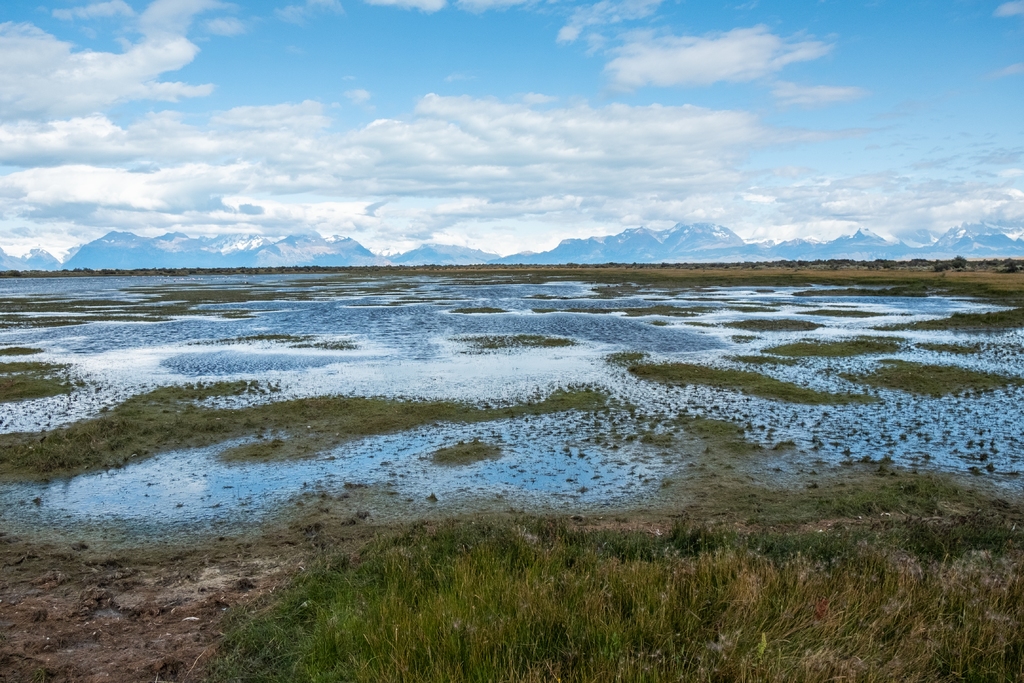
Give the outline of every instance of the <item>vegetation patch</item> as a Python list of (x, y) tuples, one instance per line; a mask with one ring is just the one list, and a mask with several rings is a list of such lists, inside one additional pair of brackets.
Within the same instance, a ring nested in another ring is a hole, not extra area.
[(727, 357), (727, 359), (736, 362), (757, 365), (783, 365), (792, 366), (798, 364), (794, 358), (786, 358), (775, 356), (753, 355), (737, 355)]
[(928, 296), (928, 287), (923, 281), (901, 285), (886, 287), (858, 287), (813, 289), (795, 292), (792, 296), (807, 297), (923, 297)]
[(886, 327), (886, 329), (903, 330), (948, 330), (985, 331), (1020, 328), (1024, 326), (1024, 308), (1013, 308), (1008, 310), (984, 313), (955, 313), (946, 318), (927, 320)]
[(783, 319), (751, 319), (725, 323), (726, 327), (756, 332), (785, 331), (812, 331), (822, 326), (817, 323), (805, 320)]
[(904, 343), (903, 339), (888, 337), (858, 337), (854, 339), (828, 342), (803, 341), (780, 345), (765, 349), (763, 352), (779, 356), (794, 357), (849, 357), (861, 355), (894, 353), (900, 351)]
[(310, 335), (274, 334), (269, 333), (221, 339), (213, 343), (228, 345), (239, 344), (270, 343), (286, 345), (293, 348), (313, 348), (327, 350), (353, 350), (358, 348), (356, 344), (347, 340), (329, 340)]
[(69, 393), (72, 387), (65, 374), (66, 366), (39, 362), (26, 362), (8, 362), (0, 363), (0, 403), (19, 401)]
[(615, 352), (605, 357), (605, 361), (611, 364), (628, 367), (645, 361), (648, 357), (647, 352), (631, 351)]
[(655, 305), (646, 307), (634, 307), (619, 309), (628, 317), (638, 317), (655, 315), (659, 315), (669, 317), (692, 317), (706, 313), (715, 309), (705, 306), (699, 306), (683, 307), (668, 305)]
[(431, 459), (438, 465), (456, 466), (467, 465), (484, 460), (491, 460), (500, 459), (502, 452), (500, 446), (475, 439), (468, 442), (460, 442), (452, 446), (439, 449), (432, 454)]
[(702, 417), (681, 417), (676, 421), (683, 427), (685, 431), (699, 438), (707, 444), (709, 450), (718, 453), (725, 453), (735, 455), (749, 454), (763, 450), (761, 445), (746, 439), (743, 429), (733, 422)]
[(42, 349), (26, 347), (8, 347), (0, 349), (0, 356), (16, 356), (33, 355), (42, 353)]
[(578, 344), (575, 340), (568, 338), (526, 334), (518, 335), (482, 336), (469, 336), (457, 337), (456, 341), (462, 342), (477, 350), (491, 350), (525, 348), (556, 348), (574, 346)]
[(960, 355), (968, 355), (980, 353), (986, 347), (979, 343), (967, 344), (945, 343), (918, 343), (917, 347), (924, 350), (942, 353), (950, 353)]
[(954, 366), (934, 365), (890, 359), (883, 360), (877, 369), (866, 375), (843, 375), (848, 379), (877, 387), (936, 397), (971, 391), (986, 391), (1024, 383), (1021, 379), (992, 373), (983, 373)]
[(507, 313), (508, 311), (504, 309), (491, 307), (463, 307), (450, 310), (452, 313), (463, 314), (490, 314)]
[(378, 398), (317, 397), (274, 402), (235, 409), (209, 407), (198, 402), (212, 397), (244, 394), (259, 391), (259, 386), (245, 382), (228, 382), (209, 385), (166, 387), (132, 398), (103, 415), (43, 434), (0, 434), (0, 474), (37, 476), (72, 473), (121, 466), (133, 460), (167, 450), (211, 446), (232, 439), (250, 437), (250, 442), (225, 450), (221, 456), (229, 459), (311, 457), (352, 439), (401, 431), (438, 422), (477, 422), (573, 410), (597, 410), (606, 406), (607, 396), (589, 389), (558, 390), (543, 399), (501, 408), (483, 408), (454, 402), (408, 401)]
[(778, 380), (756, 372), (716, 368), (684, 363), (648, 364), (634, 364), (628, 368), (629, 372), (643, 379), (676, 385), (701, 385), (730, 390), (764, 398), (802, 404), (839, 404), (875, 401), (872, 397), (860, 394), (835, 394), (816, 391)]
[[(349, 553), (328, 556), (299, 575), (288, 588), (233, 611), (209, 674), (212, 681), (402, 681), (406, 682), (533, 681), (591, 682), (646, 681), (1019, 680), (1024, 672), (1024, 648), (1020, 647), (1019, 625), (1024, 619), (1024, 590), (1017, 547), (1022, 534), (996, 519), (955, 524), (914, 521), (871, 528), (860, 526), (795, 531), (755, 530), (743, 533), (730, 528), (680, 523), (659, 535), (639, 531), (581, 528), (557, 520), (520, 519), (509, 522), (449, 522), (382, 536), (364, 548), (355, 562)], [(996, 563), (987, 554), (1007, 558)]]
[(852, 309), (833, 308), (829, 309), (817, 309), (798, 312), (802, 315), (808, 315), (837, 317), (860, 318), (879, 317), (886, 314), (881, 313)]

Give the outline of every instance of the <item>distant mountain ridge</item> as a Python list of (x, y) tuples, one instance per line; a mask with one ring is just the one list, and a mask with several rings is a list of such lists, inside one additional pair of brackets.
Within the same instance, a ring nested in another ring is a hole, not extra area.
[(197, 268), (303, 266), (417, 265), (654, 263), (848, 259), (853, 260), (949, 259), (959, 255), (969, 258), (1024, 257), (1024, 228), (984, 224), (962, 224), (937, 237), (921, 230), (908, 241), (889, 241), (866, 229), (824, 243), (801, 239), (778, 242), (746, 242), (729, 228), (709, 223), (681, 224), (661, 232), (641, 227), (606, 236), (565, 240), (547, 252), (525, 252), (505, 257), (475, 249), (451, 245), (425, 244), (406, 252), (386, 257), (375, 254), (351, 238), (304, 233), (276, 239), (257, 235), (238, 235), (194, 238), (179, 232), (148, 238), (117, 230), (73, 250), (64, 263), (39, 248), (20, 258), (0, 252), (0, 270)]

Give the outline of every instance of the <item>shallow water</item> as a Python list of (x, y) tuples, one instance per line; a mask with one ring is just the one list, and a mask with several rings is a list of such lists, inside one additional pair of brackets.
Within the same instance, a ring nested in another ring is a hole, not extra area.
[[(735, 421), (746, 429), (747, 438), (768, 447), (793, 440), (796, 450), (766, 451), (750, 470), (788, 471), (850, 459), (890, 457), (896, 464), (959, 471), (972, 467), (998, 485), (1019, 488), (1024, 427), (1019, 386), (967, 398), (928, 398), (892, 391), (870, 391), (882, 400), (868, 405), (807, 406), (782, 403), (704, 387), (673, 388), (638, 380), (604, 359), (615, 351), (645, 351), (657, 358), (752, 369), (728, 358), (798, 339), (829, 340), (861, 335), (900, 336), (908, 342), (905, 350), (885, 357), (953, 365), (1023, 377), (1024, 339), (1019, 331), (982, 335), (936, 332), (888, 332), (874, 327), (993, 307), (950, 297), (857, 297), (792, 295), (808, 288), (715, 288), (681, 292), (652, 289), (617, 298), (583, 281), (524, 285), (505, 277), (471, 282), (434, 277), (322, 278), (304, 276), (4, 280), (4, 297), (27, 300), (115, 299), (134, 311), (148, 297), (180, 287), (259, 292), (258, 300), (206, 306), (162, 322), (99, 322), (75, 326), (0, 330), (0, 345), (36, 346), (46, 351), (32, 359), (65, 363), (83, 384), (69, 395), (0, 405), (0, 432), (32, 432), (84, 419), (131, 396), (167, 384), (247, 379), (279, 391), (217, 400), (224, 405), (331, 394), (453, 400), (495, 404), (512, 403), (578, 384), (606, 390), (616, 405), (633, 405), (637, 418), (616, 411), (621, 436), (662, 425), (640, 423), (649, 417), (670, 418), (682, 412)], [(609, 419), (570, 413), (470, 425), (445, 425), (354, 441), (312, 460), (265, 463), (224, 463), (216, 454), (230, 445), (164, 454), (112, 471), (41, 483), (0, 483), (0, 514), (7, 523), (36, 526), (123, 520), (146, 528), (251, 521), (312, 488), (332, 494), (343, 491), (345, 482), (381, 486), (403, 499), (420, 501), (433, 492), (441, 502), (497, 497), (520, 505), (607, 505), (643, 500), (694, 460), (634, 441), (607, 439)], [(804, 359), (793, 366), (758, 366), (758, 372), (814, 389), (841, 392), (864, 390), (839, 377), (840, 373), (870, 370), (880, 356)], [(504, 457), (463, 467), (440, 467), (427, 457), (436, 448), (476, 437), (502, 444)], [(458, 337), (517, 334), (573, 338), (576, 346), (476, 352)], [(814, 331), (749, 333), (719, 325), (752, 318), (794, 318), (824, 325)], [(623, 310), (665, 304), (710, 309), (692, 317), (627, 316), (622, 313), (533, 312), (538, 308)], [(266, 333), (307, 336), (323, 342), (354, 342), (354, 350), (301, 349), (282, 341), (229, 341)], [(914, 349), (914, 342), (984, 342), (983, 354), (957, 355)], [(808, 310), (837, 308), (874, 312), (876, 317), (857, 318), (803, 315)], [(253, 317), (226, 318), (215, 315), (218, 308), (247, 309)], [(452, 312), (465, 307), (498, 307), (507, 313), (467, 314)], [(735, 306), (767, 307), (770, 312), (743, 312)]]

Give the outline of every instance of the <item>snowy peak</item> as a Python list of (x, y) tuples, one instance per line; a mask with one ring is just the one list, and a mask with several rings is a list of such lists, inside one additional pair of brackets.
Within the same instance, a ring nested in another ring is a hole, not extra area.
[(393, 256), (388, 259), (391, 263), (398, 265), (467, 265), (488, 263), (500, 257), (496, 254), (490, 253), (475, 249), (453, 245), (425, 244), (417, 248), (404, 253)]

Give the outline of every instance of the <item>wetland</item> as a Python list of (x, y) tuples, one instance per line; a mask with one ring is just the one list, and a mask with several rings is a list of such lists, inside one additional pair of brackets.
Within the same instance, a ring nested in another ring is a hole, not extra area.
[[(22, 679), (107, 680), (297, 680), (881, 680), (1014, 680), (1023, 675), (1021, 554), (1024, 547), (1024, 276), (1018, 273), (850, 270), (634, 269), (553, 267), (0, 279), (0, 621), (17, 626), (0, 645), (0, 667)], [(966, 628), (957, 635), (943, 626), (956, 616)]]

